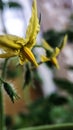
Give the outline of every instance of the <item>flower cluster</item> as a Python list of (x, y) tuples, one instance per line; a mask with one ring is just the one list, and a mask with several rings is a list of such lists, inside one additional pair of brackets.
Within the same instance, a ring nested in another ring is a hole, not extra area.
[[(19, 57), (19, 62), (22, 66), (25, 62), (29, 61), (35, 65), (37, 68), (38, 64), (39, 63), (37, 63), (35, 58), (34, 55), (31, 50), (33, 50), (31, 49), (35, 46), (36, 42), (36, 39), (37, 35), (40, 30), (39, 20), (37, 15), (37, 11), (36, 0), (33, 0), (32, 11), (31, 17), (29, 23), (28, 28), (27, 26), (26, 34), (25, 38), (23, 38), (16, 36), (8, 34), (4, 35), (0, 35), (0, 48), (4, 51), (2, 52), (4, 53), (0, 54), (0, 58), (7, 58), (17, 56)], [(43, 40), (42, 45), (44, 48), (44, 49), (48, 51), (50, 55), (48, 56), (50, 57), (42, 56), (41, 57), (41, 61), (44, 62), (51, 61), (58, 69), (59, 67), (59, 66), (56, 58), (59, 54), (62, 49), (67, 41), (67, 34), (64, 38), (64, 40), (60, 47), (57, 47), (54, 49), (51, 47), (50, 46), (45, 40)]]

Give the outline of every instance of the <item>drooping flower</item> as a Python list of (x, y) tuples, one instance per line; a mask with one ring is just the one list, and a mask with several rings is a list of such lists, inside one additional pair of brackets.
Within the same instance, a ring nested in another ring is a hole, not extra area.
[(37, 11), (36, 0), (33, 0), (32, 10), (32, 14), (30, 19), (28, 27), (27, 27), (25, 39), (17, 36), (6, 34), (8, 35), (0, 35), (0, 48), (4, 51), (2, 52), (4, 53), (0, 54), (0, 58), (7, 58), (17, 56), (19, 57), (19, 61), (22, 66), (24, 63), (24, 62), (29, 61), (35, 65), (35, 66), (39, 66), (38, 65), (34, 56), (31, 50), (36, 43), (36, 39), (37, 35), (40, 30), (39, 20), (37, 16)]
[(58, 54), (59, 55), (61, 51), (64, 47), (67, 42), (67, 35), (65, 35), (64, 39), (60, 46), (55, 48), (55, 49), (50, 46), (44, 39), (43, 42), (43, 46), (42, 44), (43, 48), (44, 48), (49, 52), (49, 56), (48, 57), (44, 56), (41, 56), (41, 61), (44, 62), (50, 61), (55, 65), (57, 69), (59, 69), (59, 65), (57, 59)]

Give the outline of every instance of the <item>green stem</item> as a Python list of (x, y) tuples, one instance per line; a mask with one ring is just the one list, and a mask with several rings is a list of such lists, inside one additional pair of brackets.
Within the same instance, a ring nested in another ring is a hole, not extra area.
[(73, 130), (73, 123), (66, 123), (64, 124), (51, 125), (47, 125), (34, 127), (27, 128), (17, 129), (20, 130)]
[(2, 82), (0, 80), (0, 130), (4, 130), (4, 116), (3, 103), (3, 97), (2, 86)]
[(40, 48), (45, 48), (41, 45), (36, 45), (32, 48), (37, 48), (35, 47)]
[(2, 75), (1, 77), (4, 81), (4, 79), (6, 75), (6, 68), (8, 60), (8, 59), (9, 58), (5, 59), (5, 61), (3, 65), (2, 71)]
[(5, 123), (4, 110), (4, 106), (3, 102), (4, 104), (3, 96), (2, 83), (3, 83), (2, 80), (3, 79), (5, 78), (6, 67), (8, 59), (5, 59), (5, 61), (3, 65), (1, 78), (0, 79), (0, 130), (5, 130), (4, 126), (5, 128)]

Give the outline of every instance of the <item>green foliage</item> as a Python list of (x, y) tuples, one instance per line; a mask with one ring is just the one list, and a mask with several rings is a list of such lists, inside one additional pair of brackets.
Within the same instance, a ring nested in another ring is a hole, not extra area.
[[(14, 126), (13, 128), (15, 129), (31, 126), (37, 126), (51, 124), (56, 123), (58, 122), (54, 122), (54, 118), (56, 118), (54, 114), (53, 115), (53, 110), (58, 107), (61, 107), (68, 104), (68, 100), (67, 98), (63, 96), (59, 96), (59, 94), (55, 93), (52, 94), (46, 98), (40, 98), (31, 104), (27, 106), (28, 113), (20, 113), (19, 116), (16, 117), (21, 121), (17, 121)], [(24, 123), (25, 121), (25, 125)], [(59, 117), (60, 119), (60, 116)]]
[(57, 106), (61, 106), (67, 103), (68, 103), (68, 101), (67, 97), (60, 95), (56, 93), (54, 93), (50, 95), (49, 98), (49, 103), (54, 105)]
[(45, 32), (43, 35), (46, 40), (51, 46), (55, 48), (55, 47), (60, 45), (58, 45), (61, 41), (61, 40), (65, 34), (66, 33), (60, 34), (58, 34), (60, 33), (53, 30), (48, 30), (50, 31)]
[(54, 80), (57, 85), (57, 87), (59, 87), (64, 90), (68, 92), (69, 94), (73, 94), (73, 83), (70, 82), (70, 81), (63, 79), (54, 79)]
[(68, 39), (71, 43), (73, 40), (73, 30), (68, 30), (70, 29), (63, 31), (62, 32), (58, 32), (54, 30), (50, 30), (44, 33), (43, 36), (50, 45), (54, 48), (57, 46), (59, 46), (62, 41), (62, 40), (66, 33), (68, 35)]
[(70, 97), (69, 100), (68, 104), (64, 105), (65, 106), (60, 106), (52, 108), (52, 118), (54, 122), (55, 123), (59, 124), (62, 123), (66, 123), (73, 122), (73, 114), (72, 116), (73, 110), (73, 101), (72, 103), (73, 98)]

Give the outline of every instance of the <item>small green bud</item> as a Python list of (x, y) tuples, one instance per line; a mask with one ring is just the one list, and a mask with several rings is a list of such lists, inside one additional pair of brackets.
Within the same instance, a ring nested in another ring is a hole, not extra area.
[(9, 84), (10, 83), (4, 82), (3, 86), (4, 84), (4, 88), (6, 92), (9, 96), (12, 102), (14, 103), (14, 100), (19, 98), (19, 97), (16, 92), (17, 91), (13, 88), (14, 87)]

